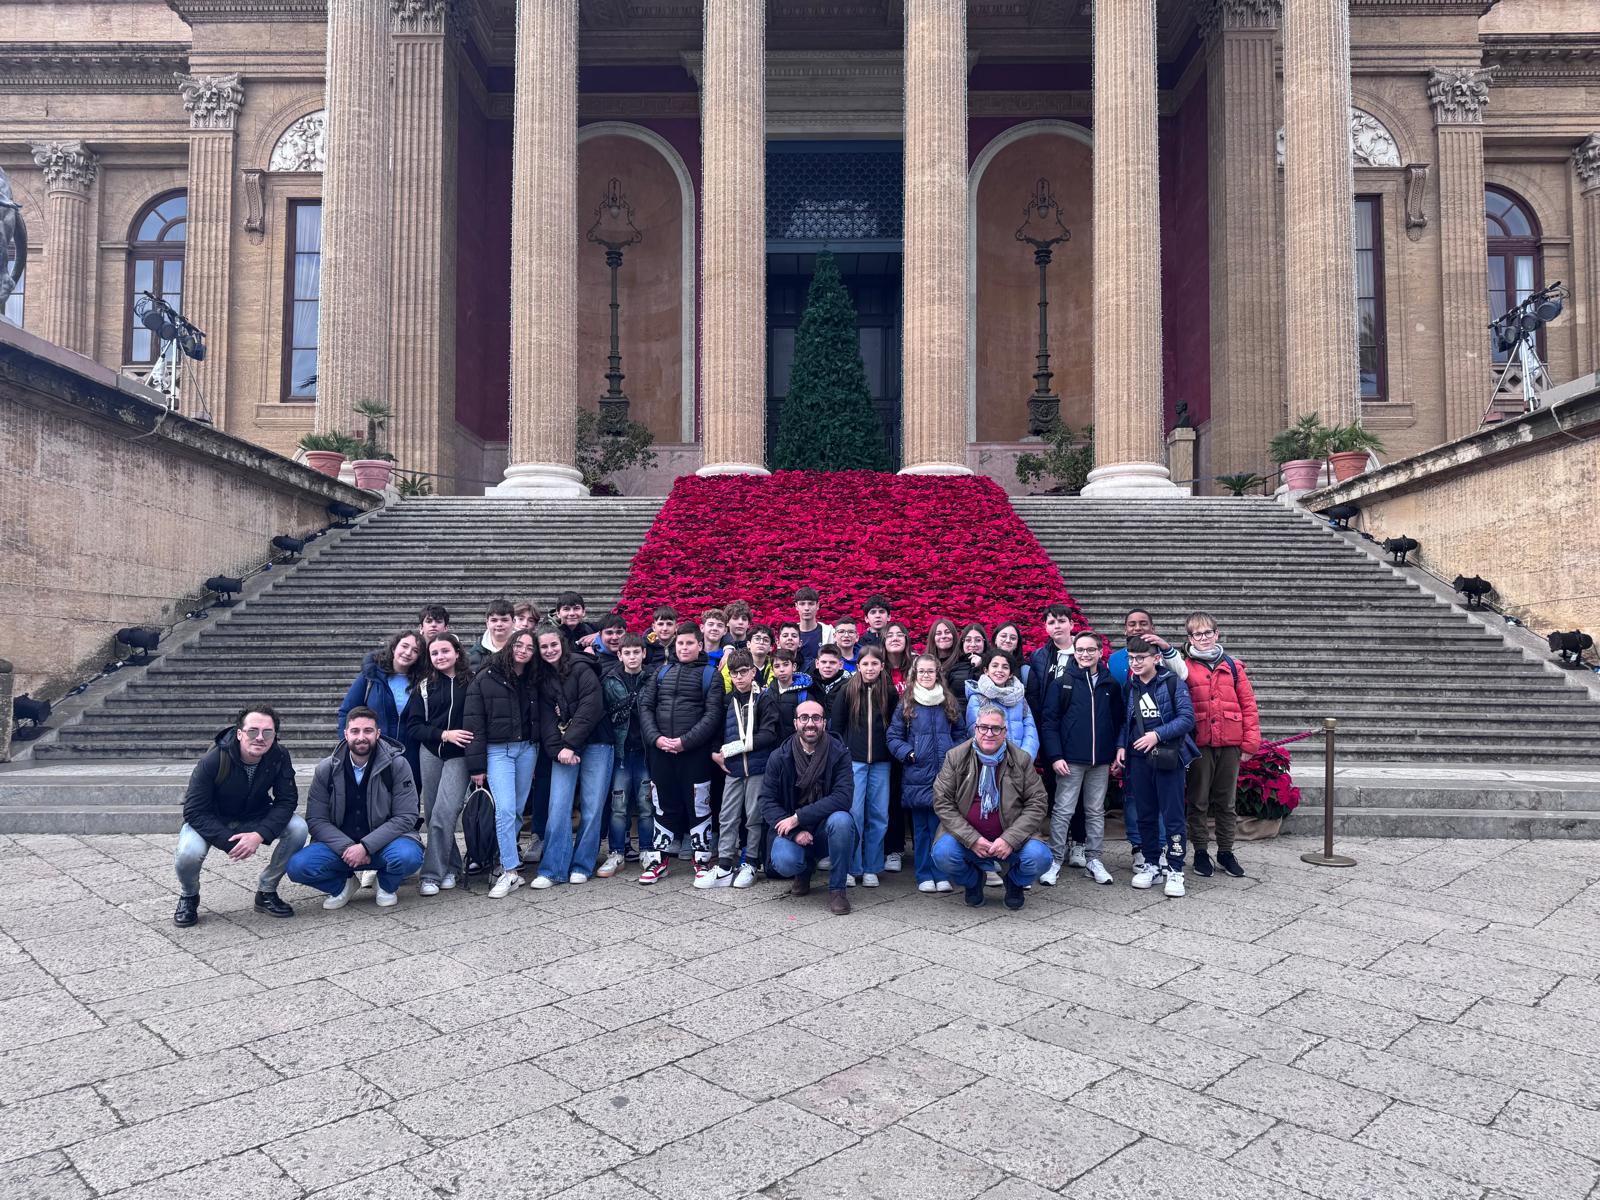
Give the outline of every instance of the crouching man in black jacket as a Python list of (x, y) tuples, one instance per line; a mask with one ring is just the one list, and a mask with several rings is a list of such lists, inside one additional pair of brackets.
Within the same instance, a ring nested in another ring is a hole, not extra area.
[(254, 910), (277, 917), (293, 917), (294, 909), (276, 894), (291, 856), (308, 842), (308, 826), (295, 812), (299, 796), (290, 755), (277, 741), (278, 719), (271, 706), (257, 705), (240, 711), (233, 726), (223, 729), (192, 772), (183, 802), (184, 821), (178, 839), (174, 863), (181, 891), (173, 919), (178, 927), (194, 926), (198, 920), (200, 871), (210, 848), (220, 849), (235, 863), (251, 858), (261, 846), (275, 843), (268, 862), (259, 875)]
[(857, 834), (851, 811), (854, 787), (850, 753), (842, 739), (827, 733), (823, 705), (810, 698), (797, 705), (793, 736), (781, 744), (767, 761), (762, 792), (764, 821), (775, 832), (769, 860), (769, 874), (794, 878), (789, 894), (801, 897), (809, 893), (814, 866), (823, 856), (830, 857), (829, 910), (839, 916), (852, 911), (846, 891), (850, 863), (855, 849)]

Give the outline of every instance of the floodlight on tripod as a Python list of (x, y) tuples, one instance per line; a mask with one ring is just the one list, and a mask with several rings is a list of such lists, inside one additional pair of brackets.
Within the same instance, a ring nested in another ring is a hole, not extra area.
[[(167, 395), (169, 409), (177, 410), (180, 398), (181, 359), (205, 360), (207, 354), (206, 335), (162, 297), (145, 290), (135, 298), (134, 313), (140, 322), (157, 340), (159, 348), (146, 382)], [(202, 395), (194, 419), (207, 423), (212, 422)]]
[(1537, 336), (1541, 329), (1561, 315), (1569, 291), (1558, 281), (1523, 299), (1492, 322), (1490, 328), (1496, 353), (1507, 355), (1506, 360), (1495, 381), (1480, 426), (1486, 422), (1494, 408), (1495, 400), (1515, 370), (1521, 374), (1525, 411), (1532, 412), (1541, 406), (1541, 394), (1551, 386), (1550, 375), (1538, 355)]

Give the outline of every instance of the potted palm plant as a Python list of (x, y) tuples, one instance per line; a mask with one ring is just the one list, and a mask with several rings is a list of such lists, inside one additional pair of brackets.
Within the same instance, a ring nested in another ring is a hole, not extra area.
[(1332, 426), (1327, 432), (1325, 448), (1336, 482), (1342, 482), (1362, 474), (1367, 469), (1370, 453), (1384, 449), (1381, 439), (1363, 427), (1358, 420), (1345, 425)]
[(1291, 426), (1272, 439), (1269, 450), (1273, 460), (1279, 463), (1284, 486), (1291, 491), (1302, 491), (1314, 488), (1317, 484), (1326, 450), (1327, 439), (1330, 432), (1316, 413), (1305, 413)]
[(336, 478), (350, 451), (360, 444), (347, 434), (336, 432), (324, 433), (306, 433), (300, 438), (298, 444), (303, 451), (307, 464), (320, 473)]
[(372, 400), (357, 401), (354, 407), (356, 414), (364, 418), (367, 425), (366, 438), (359, 446), (359, 456), (352, 463), (357, 487), (381, 492), (388, 487), (393, 475), (395, 458), (382, 448), (380, 437), (392, 416), (392, 410), (380, 402)]

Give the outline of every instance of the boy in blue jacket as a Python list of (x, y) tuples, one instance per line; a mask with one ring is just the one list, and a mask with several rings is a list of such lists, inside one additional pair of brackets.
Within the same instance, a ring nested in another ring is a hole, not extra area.
[(1053, 886), (1073, 844), (1068, 831), (1080, 811), (1084, 824), (1084, 872), (1098, 884), (1110, 884), (1114, 879), (1102, 862), (1105, 807), (1111, 764), (1116, 755), (1126, 711), (1123, 690), (1101, 662), (1101, 638), (1091, 631), (1082, 631), (1072, 641), (1073, 661), (1045, 688), (1043, 717), (1040, 724), (1041, 756), (1055, 780), (1055, 806), (1052, 813), (1049, 840), (1054, 863), (1040, 878), (1041, 885)]
[[(1127, 658), (1130, 670), (1124, 718), (1115, 762), (1126, 767), (1126, 787), (1130, 806), (1136, 817), (1144, 861), (1136, 870), (1131, 883), (1135, 889), (1149, 889), (1162, 872), (1158, 865), (1164, 848), (1166, 865), (1165, 894), (1170, 897), (1184, 896), (1183, 864), (1186, 852), (1185, 770), (1199, 753), (1191, 736), (1195, 726), (1193, 707), (1186, 684), (1161, 664), (1162, 649), (1139, 636), (1127, 640)], [(1162, 845), (1161, 827), (1166, 829), (1166, 845)]]

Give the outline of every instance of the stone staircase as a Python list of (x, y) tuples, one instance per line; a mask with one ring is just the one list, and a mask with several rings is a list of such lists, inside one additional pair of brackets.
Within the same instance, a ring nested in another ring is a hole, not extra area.
[[(1472, 763), (1600, 766), (1600, 705), (1554, 670), (1432, 595), (1311, 517), (1264, 498), (1234, 498), (1149, 501), (1019, 498), (1015, 505), (1056, 563), (1095, 628), (1120, 641), (1125, 611), (1138, 604), (1152, 609), (1158, 632), (1178, 642), (1187, 612), (1202, 608), (1217, 617), (1227, 648), (1247, 663), (1269, 740), (1321, 725), (1323, 717), (1337, 717), (1340, 762)], [(1302, 756), (1321, 756), (1321, 737), (1305, 742)]]

